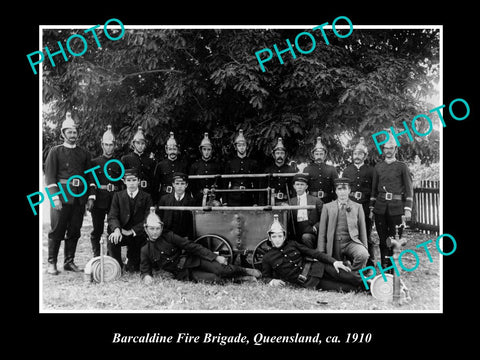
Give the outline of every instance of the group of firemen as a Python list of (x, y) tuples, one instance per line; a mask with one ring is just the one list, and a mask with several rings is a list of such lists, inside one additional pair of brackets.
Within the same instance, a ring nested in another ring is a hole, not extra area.
[[(152, 282), (152, 269), (160, 263), (164, 268), (169, 266), (176, 277), (180, 279), (220, 281), (226, 277), (260, 278), (261, 274), (256, 270), (228, 263), (225, 258), (204, 249), (192, 239), (192, 221), (188, 211), (153, 210), (157, 206), (205, 206), (207, 200), (217, 206), (315, 205), (315, 209), (292, 211), (289, 223), (281, 225), (292, 229), (288, 232), (290, 239), (315, 252), (324, 252), (330, 234), (341, 234), (363, 246), (364, 250), (355, 248), (353, 253), (357, 258), (340, 257), (334, 266), (335, 272), (357, 270), (368, 263), (374, 265), (375, 256), (371, 232), (374, 223), (378, 234), (382, 267), (388, 265), (392, 251), (387, 245), (387, 237), (394, 236), (397, 226), (410, 218), (413, 198), (412, 180), (407, 165), (396, 159), (397, 146), (394, 140), (383, 145), (384, 160), (373, 166), (366, 164), (368, 150), (362, 137), (353, 150), (352, 163), (345, 168), (340, 176), (334, 166), (326, 164), (328, 152), (319, 136), (311, 150), (311, 162), (301, 172), (294, 163), (288, 161), (288, 151), (279, 137), (272, 149), (273, 163), (262, 170), (256, 160), (248, 156), (248, 142), (241, 129), (234, 139), (235, 155), (225, 164), (217, 162), (213, 155), (213, 145), (206, 132), (199, 146), (200, 158), (189, 165), (179, 157), (180, 150), (172, 131), (165, 145), (166, 158), (158, 162), (146, 151), (147, 143), (143, 129), (139, 126), (131, 141), (131, 152), (118, 159), (121, 163), (109, 161), (114, 158), (115, 137), (109, 125), (101, 140), (102, 154), (92, 160), (89, 153), (77, 145), (78, 136), (77, 125), (69, 113), (60, 128), (64, 143), (51, 149), (44, 163), (45, 180), (50, 193), (59, 193), (59, 187), (74, 175), (86, 175), (88, 192), (81, 181), (68, 182), (70, 192), (77, 195), (85, 191), (85, 196), (54, 196), (51, 211), (51, 228), (48, 234), (48, 274), (58, 275), (57, 259), (61, 242), (64, 241), (64, 271), (81, 271), (74, 261), (77, 246), (86, 209), (91, 213), (93, 229), (90, 236), (93, 256), (100, 256), (100, 240), (107, 224), (107, 245), (109, 255), (115, 258), (126, 271), (139, 272), (147, 282)], [(339, 235), (333, 235), (334, 248), (343, 249), (351, 246)], [(339, 202), (334, 211), (336, 220), (325, 219), (329, 213), (326, 204)], [(122, 263), (121, 246), (127, 246), (127, 264)], [(305, 263), (301, 262), (296, 277), (305, 275)], [(282, 249), (280, 244), (279, 249), (290, 265), (297, 266)], [(227, 189), (231, 192), (208, 192), (207, 189)], [(95, 182), (91, 172), (84, 171), (96, 167)], [(352, 213), (361, 224), (352, 225)], [(266, 193), (254, 190), (267, 187), (270, 192)], [(186, 252), (192, 255), (185, 259), (181, 255)], [(278, 221), (269, 233), (278, 228)], [(123, 178), (112, 183), (112, 178)]]

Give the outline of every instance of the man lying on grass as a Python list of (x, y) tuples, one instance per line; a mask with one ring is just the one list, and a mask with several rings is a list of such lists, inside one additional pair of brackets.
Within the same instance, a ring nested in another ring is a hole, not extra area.
[(271, 286), (285, 286), (286, 282), (293, 284), (299, 285), (306, 288), (327, 290), (346, 291), (360, 291), (365, 289), (362, 285), (362, 281), (358, 273), (354, 273), (340, 261), (338, 261), (329, 255), (310, 248), (296, 241), (286, 241), (286, 232), (282, 225), (278, 219), (278, 215), (274, 215), (274, 220), (268, 232), (269, 239), (273, 246), (264, 256), (262, 260), (262, 279)]
[[(155, 208), (151, 206), (150, 213), (146, 218), (144, 226), (147, 237), (147, 242), (141, 249), (141, 260), (140, 267), (141, 277), (146, 284), (150, 284), (153, 280), (152, 270), (164, 270), (173, 274), (175, 279), (216, 283), (222, 283), (224, 279), (232, 279), (238, 281), (254, 281), (261, 276), (260, 271), (253, 269), (249, 269), (228, 263), (225, 257), (217, 255), (202, 245), (193, 242), (170, 231), (163, 232), (164, 225), (161, 219), (155, 212)], [(182, 255), (182, 250), (185, 250), (186, 256)]]

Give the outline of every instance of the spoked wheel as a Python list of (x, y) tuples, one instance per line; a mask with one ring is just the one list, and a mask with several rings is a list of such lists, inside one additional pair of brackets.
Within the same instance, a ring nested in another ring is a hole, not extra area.
[(206, 234), (208, 235), (202, 235), (194, 241), (207, 248), (213, 252), (226, 258), (228, 263), (232, 264), (233, 252), (231, 245), (225, 239), (220, 236), (216, 235), (212, 235)]
[(262, 266), (262, 261), (263, 257), (267, 251), (268, 251), (272, 248), (272, 244), (268, 238), (267, 238), (263, 240), (255, 247), (255, 248), (253, 252), (252, 261), (252, 266), (256, 269), (257, 269), (261, 270)]

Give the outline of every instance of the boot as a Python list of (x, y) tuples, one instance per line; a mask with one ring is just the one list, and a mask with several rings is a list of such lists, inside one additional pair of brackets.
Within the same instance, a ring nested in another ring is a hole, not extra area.
[(242, 276), (238, 276), (233, 278), (233, 281), (236, 283), (253, 282), (258, 282), (257, 278), (254, 276), (249, 275), (246, 275)]
[(48, 263), (47, 272), (48, 274), (53, 275), (58, 275), (59, 271), (58, 272), (57, 267), (55, 263)]
[(260, 278), (262, 275), (262, 274), (259, 270), (250, 268), (244, 268), (244, 271), (246, 275), (252, 276), (256, 278)]
[(67, 271), (79, 272), (83, 271), (72, 261), (68, 262), (64, 264), (64, 270)]

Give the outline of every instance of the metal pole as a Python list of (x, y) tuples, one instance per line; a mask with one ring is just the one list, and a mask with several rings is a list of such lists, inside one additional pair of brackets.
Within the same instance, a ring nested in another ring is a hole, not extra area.
[(259, 174), (244, 174), (240, 173), (238, 174), (227, 174), (205, 175), (190, 175), (189, 174), (188, 179), (204, 179), (221, 178), (225, 179), (236, 178), (259, 178), (271, 176), (272, 177), (292, 177), (296, 175), (298, 173), (275, 173), (269, 174), (271, 173)]
[(100, 283), (103, 284), (104, 280), (104, 246), (103, 235), (100, 240)]
[(267, 211), (289, 210), (310, 209), (315, 209), (315, 205), (302, 205), (304, 206), (296, 205), (290, 206), (230, 206), (214, 206), (210, 207), (208, 206), (204, 207), (196, 206), (158, 206), (158, 210), (168, 210), (191, 211), (235, 211), (244, 210)]

